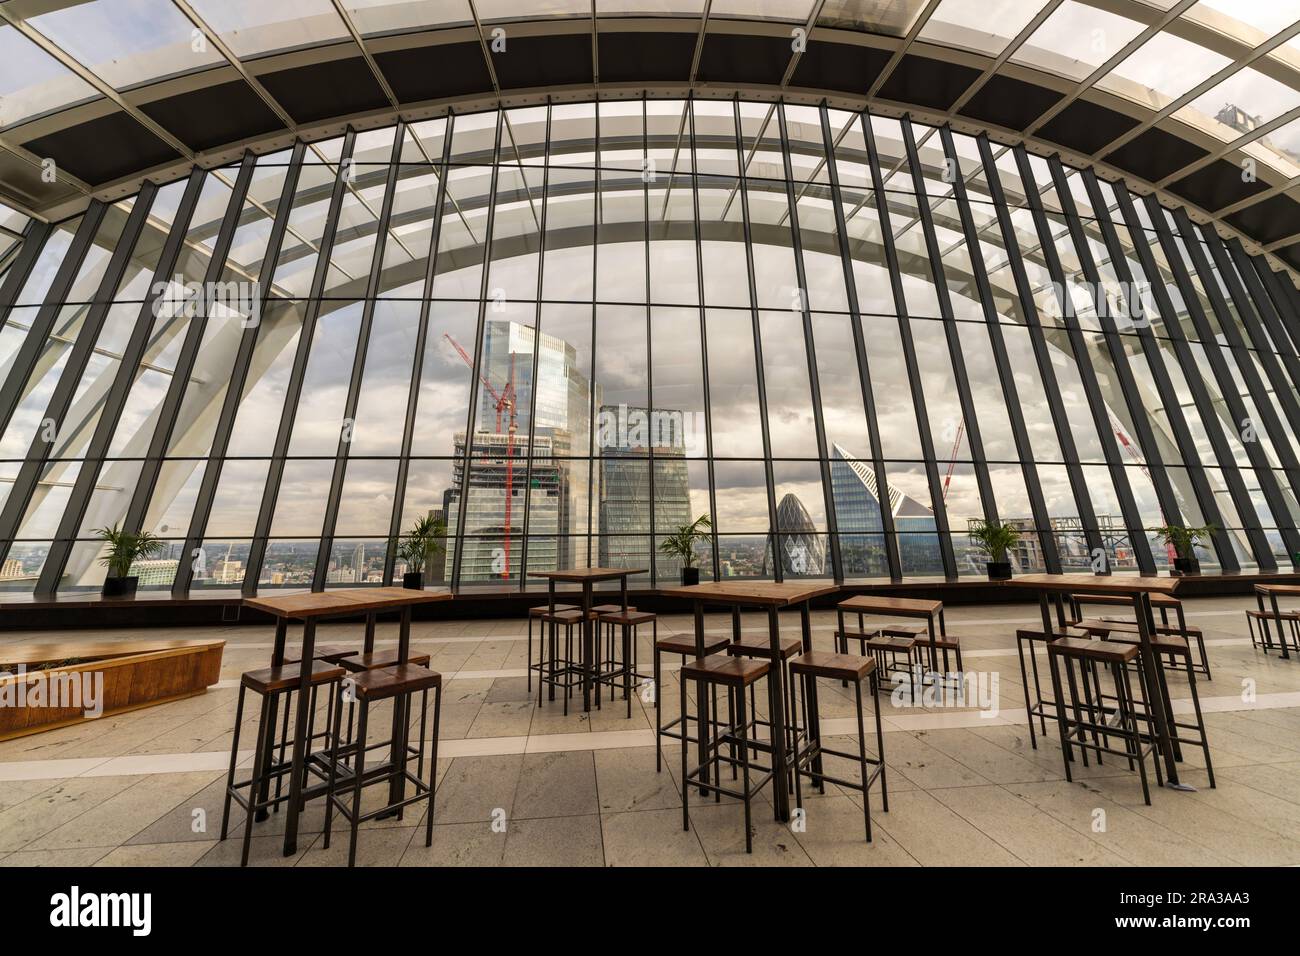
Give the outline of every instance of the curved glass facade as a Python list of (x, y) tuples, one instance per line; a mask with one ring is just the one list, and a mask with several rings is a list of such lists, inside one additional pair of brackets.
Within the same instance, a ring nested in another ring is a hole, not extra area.
[(0, 589), (46, 593), (98, 588), (104, 576), (95, 529), (120, 523), (164, 538), (165, 552), (135, 566), (143, 590), (379, 585), (402, 574), (391, 539), (430, 511), (445, 518), (449, 537), (426, 579), (468, 590), (522, 588), (529, 572), (588, 564), (646, 568), (638, 586), (676, 580), (680, 566), (657, 552), (661, 536), (709, 512), (713, 533), (699, 548), (702, 576), (885, 578), (985, 576), (967, 528), (981, 518), (1018, 524), (1017, 570), (1157, 570), (1171, 562), (1151, 530), (1170, 522), (1220, 527), (1201, 565), (1229, 570), (1294, 564), (1300, 481), (1300, 321), (1293, 281), (1186, 216), (1062, 164), (952, 131), (864, 113), (771, 103), (699, 99), (600, 101), (467, 114), (346, 135), (189, 176), (50, 227), (35, 222), (6, 254), (0, 281)]

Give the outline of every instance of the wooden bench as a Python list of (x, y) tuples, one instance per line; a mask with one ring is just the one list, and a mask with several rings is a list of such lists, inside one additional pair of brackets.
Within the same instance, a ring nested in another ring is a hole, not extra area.
[(0, 645), (0, 741), (193, 696), (218, 682), (225, 642), (220, 640), (134, 640), (130, 641), (70, 641)]

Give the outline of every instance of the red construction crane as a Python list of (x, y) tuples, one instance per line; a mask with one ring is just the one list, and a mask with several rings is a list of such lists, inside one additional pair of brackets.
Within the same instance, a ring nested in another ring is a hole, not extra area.
[(956, 460), (964, 432), (964, 420), (959, 423), (950, 455), (949, 465), (945, 477), (942, 492), (942, 496), (945, 501), (948, 493), (951, 479), (955, 468)]
[[(1118, 421), (1112, 417), (1111, 422), (1112, 429), (1120, 444), (1134, 460), (1150, 481), (1151, 475), (1142, 457)], [(1171, 565), (1178, 556), (1177, 551), (1170, 542), (1166, 542), (1167, 555)], [(1162, 509), (1162, 521), (1167, 521), (1164, 514)]]
[[(480, 381), (494, 401), (496, 414), (496, 433), (501, 434), (503, 412), (508, 411), (508, 424), (506, 458), (503, 551), (504, 563), (501, 577), (508, 578), (510, 574), (511, 519), (513, 491), (513, 464), (517, 419), (517, 405), (514, 381), (515, 376), (514, 353), (511, 351), (509, 377), (503, 389), (498, 393), (481, 370), (479, 374)], [(443, 335), (468, 366), (473, 369), (474, 363), (470, 355), (448, 334)], [(466, 437), (472, 454), (473, 435)], [(485, 450), (484, 460), (488, 457)]]

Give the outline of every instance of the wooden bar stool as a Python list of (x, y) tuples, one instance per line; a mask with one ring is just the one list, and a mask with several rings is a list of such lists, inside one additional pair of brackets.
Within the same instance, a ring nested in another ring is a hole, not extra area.
[[(1144, 758), (1155, 751), (1155, 733), (1149, 708), (1139, 706), (1133, 694), (1131, 672), (1137, 672), (1144, 701), (1150, 700), (1147, 682), (1155, 676), (1144, 674), (1138, 645), (1066, 636), (1048, 644), (1049, 661), (1054, 689), (1061, 704), (1057, 709), (1057, 719), (1067, 781), (1073, 781), (1070, 767), (1076, 746), (1086, 767), (1088, 750), (1095, 752), (1100, 765), (1102, 753), (1108, 753), (1127, 759), (1131, 770), (1136, 762), (1146, 805), (1151, 803)], [(1114, 723), (1108, 718), (1098, 674), (1099, 669), (1109, 671), (1114, 689), (1110, 698), (1116, 702)], [(1163, 785), (1158, 754), (1153, 760), (1158, 785)], [(1118, 737), (1125, 744), (1122, 751), (1111, 746), (1110, 737)], [(1069, 690), (1068, 700), (1063, 697), (1062, 670)], [(1138, 724), (1141, 720), (1146, 726), (1144, 731)]]
[[(683, 668), (688, 658), (695, 658), (696, 646), (693, 636), (657, 638), (654, 643), (653, 666), (654, 707), (656, 714), (656, 771), (662, 772), (662, 738), (682, 739), (684, 733), (688, 743), (698, 743), (698, 738), (689, 736), (688, 722), (694, 719), (683, 709), (678, 717), (666, 723), (662, 723), (662, 711), (660, 707), (661, 690), (663, 685), (661, 658), (662, 654), (675, 654), (680, 656)], [(706, 638), (704, 652), (707, 657), (723, 652), (731, 642), (728, 638)], [(716, 700), (713, 709), (713, 718), (716, 723)], [(672, 729), (679, 725), (683, 728), (680, 733)]]
[[(608, 614), (620, 614), (625, 611), (634, 612), (638, 609), (630, 605), (625, 608), (620, 604), (601, 604), (593, 606), (590, 610), (597, 619), (597, 632), (592, 646), (597, 658), (596, 671), (598, 675), (602, 666), (610, 667), (617, 671), (619, 666), (618, 650), (619, 640), (619, 630), (617, 625), (599, 620)], [(637, 659), (635, 641), (632, 648), (633, 660)], [(638, 676), (634, 663), (633, 677)], [(604, 640), (604, 647), (602, 653), (601, 644)]]
[[(564, 715), (568, 715), (568, 701), (574, 688), (583, 686), (586, 663), (583, 657), (582, 629), (584, 618), (581, 608), (537, 615), (545, 629), (543, 639), (539, 644), (538, 667), (538, 707), (542, 702), (542, 690), (547, 687), (549, 700), (555, 700), (555, 691), (558, 687), (563, 691)], [(558, 640), (560, 627), (564, 630), (564, 656), (560, 658)], [(575, 626), (578, 630), (577, 636), (578, 658), (574, 658)], [(594, 621), (596, 616), (589, 612), (588, 618)]]
[[(744, 810), (746, 853), (752, 853), (751, 800), (772, 777), (771, 766), (757, 767), (751, 763), (749, 752), (757, 743), (748, 736), (749, 718), (746, 712), (746, 690), (761, 678), (769, 676), (770, 662), (720, 654), (688, 661), (679, 672), (681, 713), (687, 712), (687, 685), (689, 681), (703, 682), (706, 687), (723, 686), (728, 694), (729, 711), (738, 714), (735, 724), (729, 727), (717, 727), (707, 714), (704, 694), (698, 694), (696, 724), (705, 744), (703, 762), (692, 770), (688, 768), (688, 743), (684, 733), (681, 743), (683, 814), (683, 829), (690, 831), (688, 795), (693, 786), (704, 792), (713, 792), (717, 801), (725, 794), (743, 802)], [(741, 774), (741, 790), (736, 790), (722, 786), (719, 770), (724, 763), (739, 767)], [(769, 709), (775, 710), (774, 686), (769, 679)], [(750, 776), (753, 769), (761, 772), (756, 780)]]
[(602, 662), (601, 641), (595, 641), (596, 704), (599, 710), (601, 702), (601, 684), (609, 684), (611, 702), (614, 698), (615, 688), (621, 682), (627, 709), (627, 718), (631, 717), (631, 692), (636, 675), (634, 650), (639, 624), (652, 623), (653, 640), (657, 643), (657, 616), (649, 612), (640, 612), (630, 608), (625, 611), (620, 607), (615, 610), (601, 613), (598, 619), (599, 625), (606, 626), (612, 634), (616, 628), (621, 635), (621, 658), (614, 658), (612, 645), (607, 647), (608, 659)]
[[(334, 708), (333, 746), (330, 757), (323, 847), (328, 850), (332, 834), (332, 818), (335, 807), (350, 823), (348, 867), (354, 866), (360, 822), (395, 813), (400, 821), (406, 806), (427, 801), (426, 830), (426, 847), (431, 846), (437, 769), (438, 740), (440, 731), (441, 675), (421, 665), (408, 664), (356, 673), (342, 683), (340, 693), (351, 696), (360, 706), (357, 741), (345, 747), (339, 745), (341, 703)], [(421, 695), (419, 740), (414, 748), (409, 745), (405, 722), (399, 737), (388, 742), (390, 752), (388, 762), (367, 772), (365, 764), (367, 751), (384, 744), (369, 745), (367, 736), (370, 705), (391, 698), (394, 707), (407, 712), (416, 693)], [(382, 808), (363, 814), (360, 809), (364, 786), (386, 782), (397, 797)], [(431, 688), (434, 692), (433, 734), (428, 783), (423, 780), (427, 727), (428, 693)], [(343, 759), (349, 752), (353, 759), (349, 777), (339, 781), (339, 769), (348, 770)], [(417, 761), (415, 774), (408, 771), (408, 760), (413, 755)], [(405, 797), (405, 782), (413, 784), (415, 793)], [(350, 793), (351, 801), (344, 800), (344, 793)]]
[(1060, 638), (1078, 636), (1078, 632), (1059, 630), (1047, 635), (1040, 629), (1017, 629), (1016, 634), (1017, 648), (1024, 692), (1028, 726), (1032, 749), (1037, 749), (1034, 721), (1035, 716), (1039, 719), (1042, 736), (1047, 737), (1047, 721), (1056, 717), (1056, 698), (1044, 697), (1036, 652), (1036, 645), (1046, 646)]
[[(870, 789), (876, 778), (880, 779), (883, 810), (888, 813), (887, 787), (876, 661), (870, 657), (820, 651), (808, 651), (790, 662), (790, 673), (801, 682), (804, 725), (809, 729), (804, 746), (797, 746), (794, 760), (796, 807), (803, 808), (801, 778), (809, 777), (823, 793), (826, 782), (862, 792), (867, 843), (872, 842), (870, 810)], [(816, 680), (820, 679), (848, 681), (854, 685), (859, 746), (857, 755), (835, 750), (823, 745), (821, 741)], [(821, 769), (823, 756), (832, 756), (859, 762), (860, 778), (858, 783), (830, 776)], [(877, 748), (875, 758), (867, 753), (862, 691), (863, 680), (868, 681), (875, 715)]]
[(533, 628), (533, 621), (553, 612), (579, 610), (575, 605), (565, 604), (559, 604), (551, 605), (547, 604), (530, 608), (528, 614), (527, 659), (528, 663), (527, 672), (527, 690), (531, 693), (532, 674), (540, 665), (535, 666), (532, 662)]
[[(1159, 628), (1151, 636), (1152, 647), (1159, 667), (1168, 662), (1175, 668), (1180, 668), (1187, 678), (1195, 722), (1179, 721), (1176, 715), (1170, 723), (1174, 746), (1185, 744), (1202, 749), (1206, 766), (1209, 785), (1212, 789), (1216, 787), (1205, 724), (1197, 690), (1193, 653), (1186, 637), (1172, 632), (1173, 628)], [(1087, 631), (1092, 636), (1116, 643), (1137, 646), (1139, 641), (1135, 626), (1124, 623), (1118, 625), (1105, 619), (1099, 621), (1084, 619), (1074, 626)], [(1135, 702), (1140, 711), (1147, 705), (1145, 699)], [(1186, 736), (1179, 731), (1194, 732), (1194, 737)], [(1109, 695), (1102, 695), (1106, 699), (1114, 699)]]
[[(916, 679), (918, 668), (924, 670), (924, 653), (917, 645), (916, 636), (918, 632), (914, 626), (906, 626), (907, 634), (884, 635), (879, 628), (865, 629), (863, 614), (858, 614), (858, 628), (854, 630), (845, 627), (842, 608), (838, 611), (840, 628), (834, 634), (836, 652), (844, 654), (849, 654), (848, 641), (858, 641), (860, 656), (870, 656), (875, 660), (877, 668), (877, 679), (895, 681), (899, 673), (907, 674), (912, 691), (913, 703), (917, 701), (921, 682)], [(841, 686), (848, 686), (846, 680)]]
[[(786, 718), (786, 751), (792, 752), (801, 731), (795, 719), (796, 711), (793, 706), (792, 686), (790, 661), (804, 650), (800, 637), (781, 638), (780, 655), (780, 664), (785, 697), (783, 708)], [(729, 655), (772, 662), (771, 640), (765, 635), (760, 637), (743, 637), (728, 644), (726, 650)], [(755, 702), (755, 690), (752, 683), (749, 687), (750, 704), (748, 713), (751, 726), (755, 728), (761, 726), (770, 728), (770, 721), (758, 718)], [(751, 740), (756, 736), (746, 727)]]
[[(266, 809), (276, 808), (290, 797), (281, 793), (280, 779), (290, 773), (292, 764), (284, 759), (284, 748), (282, 744), (279, 758), (273, 761), (275, 733), (274, 704), (283, 703), (287, 714), (289, 694), (301, 684), (304, 666), (308, 669), (312, 696), (307, 735), (307, 749), (309, 753), (312, 741), (324, 737), (330, 750), (334, 745), (334, 739), (329, 737), (329, 728), (337, 724), (332, 688), (341, 681), (345, 673), (341, 667), (314, 659), (305, 666), (301, 661), (279, 667), (272, 667), (244, 673), (241, 678), (219, 840), (227, 839), (231, 800), (247, 810), (240, 866), (247, 866), (254, 818), (260, 814), (264, 820)], [(235, 778), (246, 693), (250, 691), (261, 698), (254, 763), (250, 779), (237, 782)], [(315, 734), (316, 691), (323, 686), (327, 686), (327, 717), (325, 734)], [(267, 794), (270, 780), (276, 781), (275, 796)], [(308, 760), (303, 769), (303, 778), (313, 765)], [(241, 791), (247, 787), (247, 798)]]

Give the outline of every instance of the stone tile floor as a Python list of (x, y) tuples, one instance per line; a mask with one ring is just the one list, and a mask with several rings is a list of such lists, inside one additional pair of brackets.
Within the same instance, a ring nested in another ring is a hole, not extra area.
[[(677, 743), (666, 744), (663, 773), (655, 773), (654, 708), (637, 692), (629, 720), (622, 699), (585, 715), (576, 696), (565, 718), (559, 700), (539, 706), (526, 688), (526, 621), (492, 620), (416, 623), (412, 639), (446, 678), (433, 846), (425, 848), (422, 814), (364, 825), (357, 862), (367, 865), (1177, 865), (1300, 864), (1300, 663), (1253, 650), (1245, 633), (1246, 597), (1188, 600), (1188, 620), (1205, 628), (1214, 678), (1197, 683), (1208, 724), (1218, 788), (1209, 790), (1200, 753), (1187, 749), (1181, 775), (1195, 793), (1154, 790), (1152, 807), (1144, 806), (1137, 777), (1117, 758), (1076, 770), (1074, 783), (1064, 782), (1060, 747), (1052, 736), (1030, 745), (1013, 631), (1037, 622), (1036, 606), (949, 607), (948, 628), (962, 637), (965, 669), (999, 681), (989, 707), (918, 707), (882, 695), (890, 810), (885, 814), (873, 793), (874, 843), (864, 843), (860, 796), (829, 785), (825, 795), (807, 793), (802, 827), (775, 822), (767, 788), (756, 803), (754, 853), (745, 855), (742, 810), (736, 802), (691, 800), (691, 830), (682, 830)], [(217, 842), (239, 674), (268, 662), (273, 634), (269, 626), (111, 632), (97, 637), (221, 636), (227, 643), (221, 683), (198, 697), (0, 744), (0, 866), (219, 866), (237, 864), (243, 825), (237, 812), (229, 841)], [(322, 849), (323, 800), (309, 804), (296, 857), (281, 856), (282, 813), (255, 827), (251, 856), (256, 865), (336, 866), (346, 861), (346, 837)], [(853, 700), (835, 683), (824, 683), (821, 702), (825, 733), (853, 734)], [(319, 641), (360, 644), (360, 625), (323, 626)], [(665, 661), (664, 714), (677, 713), (676, 661)], [(835, 613), (814, 612), (814, 643), (829, 648)], [(660, 635), (690, 632), (687, 616), (660, 619)], [(7, 633), (0, 643), (78, 635)], [(245, 766), (255, 726), (250, 718), (240, 741)], [(650, 672), (649, 633), (639, 647), (641, 671)], [(729, 632), (729, 619), (721, 615), (708, 621), (710, 630)], [(1173, 676), (1172, 695), (1186, 698), (1186, 678)], [(396, 643), (396, 625), (380, 627), (379, 641)], [(745, 628), (759, 630), (764, 622), (747, 618)], [(782, 625), (797, 634), (797, 617)]]

